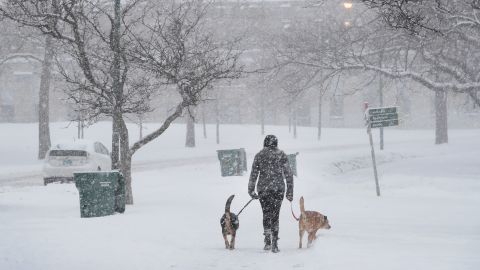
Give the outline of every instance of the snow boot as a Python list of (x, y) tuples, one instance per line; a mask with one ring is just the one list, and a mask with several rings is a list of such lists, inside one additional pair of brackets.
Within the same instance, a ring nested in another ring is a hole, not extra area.
[(278, 247), (278, 233), (276, 234), (274, 233), (272, 238), (272, 242), (271, 251), (274, 253), (278, 253), (280, 251)]
[(264, 235), (265, 236), (264, 243), (265, 243), (264, 250), (270, 250), (272, 249), (271, 240), (271, 231), (269, 230), (265, 230)]

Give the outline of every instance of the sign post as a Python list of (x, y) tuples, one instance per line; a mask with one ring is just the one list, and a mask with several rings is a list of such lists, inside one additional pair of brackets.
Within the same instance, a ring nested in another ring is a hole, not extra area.
[(364, 107), (365, 105), (365, 117), (367, 124), (367, 133), (369, 137), (369, 140), (371, 148), (371, 154), (373, 166), (375, 182), (376, 186), (376, 192), (377, 196), (380, 196), (380, 189), (378, 177), (374, 148), (372, 135), (371, 131), (370, 114), (369, 116), (368, 102), (365, 102)]
[(374, 128), (380, 128), (392, 126), (399, 126), (397, 107), (388, 107), (372, 108), (368, 108), (368, 102), (365, 102), (364, 105), (366, 125), (367, 125), (367, 132), (369, 136), (369, 140), (371, 148), (371, 153), (375, 179), (377, 196), (380, 196), (380, 189), (377, 170), (375, 154), (372, 136), (371, 129)]

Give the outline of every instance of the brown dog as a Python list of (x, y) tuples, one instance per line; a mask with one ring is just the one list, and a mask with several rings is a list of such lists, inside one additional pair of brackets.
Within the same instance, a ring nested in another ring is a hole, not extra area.
[[(222, 234), (225, 242), (225, 248), (228, 249), (234, 249), (235, 247), (235, 243), (236, 231), (238, 230), (239, 226), (239, 222), (238, 218), (235, 214), (230, 212), (230, 206), (232, 201), (235, 195), (231, 195), (227, 200), (225, 208), (225, 212), (223, 216), (221, 218), (220, 222), (222, 230)], [(227, 236), (231, 234), (231, 239), (230, 244), (227, 237)]]
[(329, 224), (328, 218), (320, 213), (315, 211), (305, 211), (304, 204), (304, 200), (303, 195), (300, 199), (300, 204), (301, 214), (299, 220), (299, 233), (300, 239), (299, 244), (299, 248), (302, 248), (302, 240), (305, 230), (308, 234), (308, 242), (307, 247), (309, 247), (316, 238), (316, 234), (317, 230), (322, 229), (330, 229), (331, 227)]

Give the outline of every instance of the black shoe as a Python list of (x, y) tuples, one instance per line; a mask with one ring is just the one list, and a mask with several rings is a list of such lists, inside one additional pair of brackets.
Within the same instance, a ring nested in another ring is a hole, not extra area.
[(272, 243), (271, 250), (273, 253), (278, 253), (280, 251), (278, 247), (278, 239), (280, 238), (276, 237), (273, 237)]
[(272, 247), (271, 242), (271, 237), (270, 233), (265, 233), (265, 237), (264, 242), (265, 243), (264, 250), (271, 250)]

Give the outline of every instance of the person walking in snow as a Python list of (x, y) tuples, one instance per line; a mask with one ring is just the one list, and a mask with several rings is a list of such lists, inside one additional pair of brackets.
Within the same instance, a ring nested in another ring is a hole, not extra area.
[[(250, 176), (248, 187), (248, 193), (254, 199), (259, 199), (262, 207), (263, 215), (264, 240), (265, 244), (264, 250), (270, 250), (275, 253), (279, 251), (278, 247), (279, 231), (279, 216), (284, 194), (289, 201), (293, 201), (293, 175), (288, 160), (287, 156), (282, 150), (278, 149), (278, 139), (273, 135), (267, 135), (264, 140), (264, 148), (255, 156)], [(285, 180), (287, 188), (285, 195)], [(258, 194), (254, 191), (256, 186)]]

